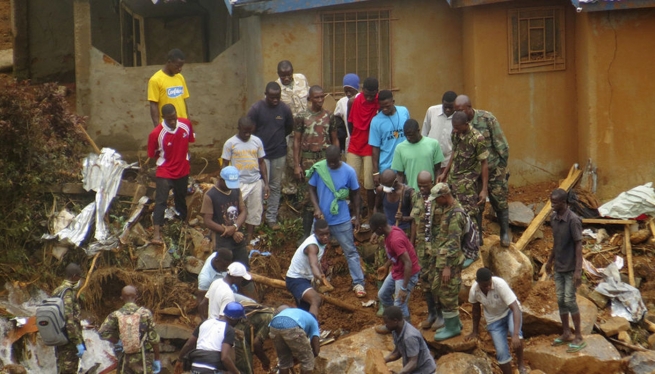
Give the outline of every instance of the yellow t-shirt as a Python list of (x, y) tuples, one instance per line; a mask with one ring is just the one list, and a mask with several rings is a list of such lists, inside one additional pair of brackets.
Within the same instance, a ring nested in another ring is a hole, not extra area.
[(188, 89), (184, 77), (180, 74), (176, 74), (172, 77), (163, 72), (163, 70), (158, 70), (150, 79), (148, 85), (148, 101), (154, 102), (158, 103), (160, 122), (162, 121), (161, 110), (162, 106), (169, 103), (175, 105), (177, 116), (181, 118), (188, 118), (185, 102), (184, 100), (189, 97)]

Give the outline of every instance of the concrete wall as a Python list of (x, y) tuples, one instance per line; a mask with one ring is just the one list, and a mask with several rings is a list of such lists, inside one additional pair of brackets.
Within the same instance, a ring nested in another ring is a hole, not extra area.
[[(511, 185), (520, 185), (562, 178), (574, 162), (578, 162), (576, 115), (575, 13), (569, 1), (547, 1), (513, 2), (487, 6), (463, 8), (463, 36), (464, 93), (469, 95), (475, 108), (491, 111), (499, 120), (510, 146)], [(560, 71), (514, 74), (508, 74), (508, 9), (518, 7), (534, 7), (544, 5), (562, 5), (566, 8), (565, 41), (566, 70)]]
[[(443, 92), (450, 90), (461, 90), (463, 86), (461, 82), (462, 71), (461, 60), (460, 11), (450, 9), (446, 1), (422, 0), (407, 0), (405, 1), (380, 1), (356, 4), (345, 7), (329, 7), (329, 11), (344, 9), (350, 10), (359, 8), (370, 9), (386, 8), (392, 10), (392, 43), (393, 47), (392, 56), (393, 82), (398, 91), (394, 94), (397, 104), (408, 107), (412, 117), (418, 119), (421, 124), (428, 106), (440, 103)], [(266, 15), (261, 16), (261, 39), (264, 83), (277, 79), (276, 68), (279, 60), (288, 59), (293, 63), (295, 72), (305, 74), (311, 84), (321, 84), (321, 40), (320, 9), (282, 14)], [(264, 86), (260, 90), (263, 95)]]
[(73, 0), (31, 0), (28, 5), (28, 26), (30, 65), (30, 73), (33, 81), (38, 82), (54, 80), (62, 82), (74, 82), (75, 76), (73, 18)]
[(591, 157), (598, 166), (600, 198), (611, 198), (623, 191), (654, 180), (655, 138), (648, 116), (655, 101), (652, 79), (655, 74), (655, 9), (641, 9), (605, 12), (583, 13), (577, 15), (576, 45), (578, 98), (578, 157), (581, 161)]
[(120, 18), (120, 7), (114, 1), (98, 0), (90, 0), (91, 9), (92, 41), (94, 47), (106, 54), (115, 60), (121, 62), (121, 41)]

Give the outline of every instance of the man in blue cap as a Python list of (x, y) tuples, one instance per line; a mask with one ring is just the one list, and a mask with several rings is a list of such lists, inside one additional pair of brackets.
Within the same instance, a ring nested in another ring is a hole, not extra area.
[(244, 235), (241, 229), (246, 219), (246, 208), (239, 187), (239, 170), (233, 166), (227, 166), (221, 170), (220, 175), (215, 185), (205, 193), (200, 213), (203, 215), (205, 226), (212, 231), (214, 250), (221, 248), (226, 248), (232, 251), (234, 261), (240, 262), (247, 267), (249, 266), (248, 257)]
[(343, 153), (347, 150), (350, 133), (347, 125), (348, 121), (348, 113), (350, 105), (352, 105), (351, 99), (352, 99), (359, 94), (359, 87), (360, 79), (355, 73), (349, 73), (344, 76), (343, 81), (343, 88), (345, 96), (338, 101), (334, 112), (335, 122), (336, 120), (337, 134), (341, 150)]

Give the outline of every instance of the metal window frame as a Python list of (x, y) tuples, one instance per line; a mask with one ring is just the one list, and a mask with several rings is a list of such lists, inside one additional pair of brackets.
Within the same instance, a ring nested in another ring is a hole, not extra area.
[[(519, 8), (509, 9), (507, 14), (508, 26), (508, 74), (514, 74), (551, 71), (561, 71), (566, 69), (565, 26), (565, 10), (563, 6), (547, 6), (545, 7)], [(520, 43), (521, 39), (520, 28), (521, 21), (528, 21), (528, 30), (533, 29), (530, 25), (530, 20), (540, 19), (544, 20), (544, 49), (540, 51), (535, 50), (531, 50), (530, 34), (528, 34), (528, 57), (533, 52), (543, 52), (544, 59), (522, 62), (521, 59), (521, 47)], [(552, 17), (522, 17), (521, 14), (536, 11), (552, 11), (553, 29), (554, 56), (546, 60), (545, 29), (546, 20)], [(513, 22), (513, 17), (516, 17), (517, 36), (514, 38), (513, 28), (515, 24)], [(518, 55), (514, 55), (515, 45)]]
[[(378, 12), (378, 18), (371, 20), (366, 19), (367, 27), (366, 35), (367, 39), (367, 55), (366, 59), (367, 71), (371, 71), (368, 67), (368, 63), (370, 59), (370, 45), (368, 27), (369, 22), (373, 22), (388, 21), (388, 38), (389, 42), (388, 53), (388, 60), (389, 70), (388, 75), (389, 87), (384, 89), (389, 89), (395, 91), (393, 78), (394, 74), (393, 61), (393, 21), (398, 20), (392, 16), (393, 8), (365, 8), (361, 9), (326, 11), (318, 13), (317, 23), (320, 27), (321, 55), (320, 63), (321, 75), (321, 84), (326, 92), (338, 98), (344, 96), (343, 90), (335, 89), (341, 87), (340, 78), (335, 77), (336, 32), (336, 25), (340, 24), (364, 22), (355, 16), (355, 20), (346, 20), (346, 15), (350, 14)], [(331, 81), (327, 87), (325, 84), (324, 56), (325, 52), (324, 33), (324, 28), (326, 24), (333, 24), (333, 32), (332, 49), (330, 59), (332, 63)], [(324, 15), (330, 15), (343, 14), (345, 20), (337, 21), (324, 21)], [(357, 60), (356, 64), (359, 68), (358, 43), (355, 43), (356, 50), (355, 55)], [(378, 33), (378, 38), (377, 45), (382, 46), (381, 33)], [(388, 12), (388, 17), (383, 17), (379, 16), (381, 12)], [(344, 59), (343, 63), (345, 68), (346, 62), (346, 55), (344, 52)], [(344, 39), (343, 46), (345, 47), (346, 34), (344, 31)], [(357, 28), (355, 34), (359, 37)], [(379, 63), (380, 59), (378, 59), (378, 71), (379, 69)], [(378, 50), (382, 49), (378, 47)]]

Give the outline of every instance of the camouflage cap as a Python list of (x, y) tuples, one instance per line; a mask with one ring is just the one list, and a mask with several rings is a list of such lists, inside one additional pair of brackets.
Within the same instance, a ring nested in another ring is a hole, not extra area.
[(439, 197), (444, 196), (451, 193), (450, 189), (446, 183), (437, 183), (431, 190), (430, 195), (428, 199), (430, 201), (432, 201)]

